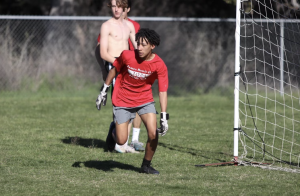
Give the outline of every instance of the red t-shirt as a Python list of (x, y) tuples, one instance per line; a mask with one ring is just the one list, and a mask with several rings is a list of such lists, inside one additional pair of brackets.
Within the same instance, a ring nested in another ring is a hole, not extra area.
[[(128, 22), (129, 20), (132, 24), (133, 23), (135, 29), (135, 33), (136, 33), (140, 30), (140, 26), (138, 22), (137, 24), (137, 22), (132, 20), (128, 18)], [(134, 47), (130, 39), (130, 37), (128, 40), (129, 44), (129, 48), (130, 50), (134, 50)], [(100, 45), (100, 39), (101, 37), (99, 33), (98, 38), (97, 40), (98, 42)]]
[(124, 107), (134, 107), (142, 105), (154, 101), (151, 87), (156, 79), (158, 79), (159, 92), (166, 92), (168, 88), (168, 73), (167, 68), (165, 64), (161, 58), (156, 54), (154, 58), (150, 61), (142, 61), (138, 55), (137, 51), (124, 50), (118, 58), (114, 61), (113, 65), (119, 73), (115, 83), (114, 91), (112, 99), (113, 106)]

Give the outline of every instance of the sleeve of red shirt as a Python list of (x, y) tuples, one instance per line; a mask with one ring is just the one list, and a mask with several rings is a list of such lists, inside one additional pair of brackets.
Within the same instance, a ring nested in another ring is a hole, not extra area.
[(125, 63), (124, 64), (125, 57), (124, 52), (125, 52), (124, 50), (118, 58), (117, 57), (113, 64), (114, 67), (116, 68), (117, 72), (120, 72), (121, 69)]
[(159, 92), (166, 92), (168, 89), (168, 71), (166, 66), (164, 62), (162, 62), (158, 65), (157, 70), (158, 82)]
[(99, 33), (97, 40), (99, 44), (100, 42), (101, 37)]

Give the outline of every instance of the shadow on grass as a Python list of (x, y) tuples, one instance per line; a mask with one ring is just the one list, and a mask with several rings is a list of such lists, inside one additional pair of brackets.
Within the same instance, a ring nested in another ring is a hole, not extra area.
[[(202, 151), (198, 149), (189, 148), (176, 145), (172, 145), (159, 142), (158, 145), (169, 149), (170, 150), (178, 151), (179, 152), (186, 153), (190, 154), (194, 156), (199, 156), (209, 160), (215, 160), (219, 162), (224, 162), (229, 161), (224, 159), (216, 158), (217, 157), (224, 156), (230, 158), (228, 159), (232, 159), (233, 157), (233, 155), (228, 154), (221, 152), (205, 151), (207, 152)], [(210, 157), (206, 155), (211, 155)]]
[(76, 162), (71, 166), (74, 167), (79, 167), (85, 166), (83, 167), (93, 168), (107, 172), (113, 171), (114, 168), (139, 172), (140, 170), (140, 168), (134, 167), (134, 166), (122, 163), (110, 160), (106, 161), (100, 161), (92, 160), (90, 161), (80, 162)]
[[(197, 156), (202, 157), (211, 161), (215, 161), (213, 163), (211, 162), (206, 165), (213, 166), (222, 166), (233, 165), (233, 154), (226, 153), (222, 152), (206, 151), (202, 151), (198, 149), (189, 148), (176, 145), (172, 145), (159, 142), (158, 145), (167, 148), (167, 149), (190, 154), (194, 156)], [(264, 166), (271, 165), (273, 161), (274, 160), (264, 157), (264, 162), (259, 161), (255, 162), (256, 161), (249, 162), (249, 164), (256, 165), (260, 165)], [(286, 161), (282, 160), (280, 161), (275, 161), (276, 163), (281, 164), (286, 164), (286, 165), (291, 167), (291, 169), (298, 169), (300, 165), (296, 162)], [(250, 160), (255, 160), (255, 158), (253, 157), (249, 157), (248, 155), (247, 159)], [(221, 156), (228, 159), (226, 160), (216, 157), (220, 157)], [(266, 153), (270, 156), (272, 156), (271, 153)], [(258, 158), (257, 160), (262, 160), (262, 156), (260, 159)], [(211, 156), (206, 156), (209, 155)], [(275, 158), (278, 159), (280, 158)]]
[(69, 144), (82, 146), (88, 148), (102, 148), (106, 151), (107, 151), (107, 147), (106, 146), (105, 141), (97, 139), (86, 138), (74, 137), (66, 137), (65, 139), (61, 139), (62, 142), (66, 144)]

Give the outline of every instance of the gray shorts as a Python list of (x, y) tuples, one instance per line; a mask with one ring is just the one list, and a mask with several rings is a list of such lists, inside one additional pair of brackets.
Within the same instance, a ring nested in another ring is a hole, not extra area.
[(120, 124), (127, 122), (129, 120), (130, 120), (130, 124), (135, 117), (137, 112), (140, 116), (141, 115), (148, 113), (152, 113), (157, 114), (157, 111), (156, 111), (154, 102), (150, 102), (137, 107), (131, 108), (121, 107), (117, 107), (113, 106), (114, 122)]

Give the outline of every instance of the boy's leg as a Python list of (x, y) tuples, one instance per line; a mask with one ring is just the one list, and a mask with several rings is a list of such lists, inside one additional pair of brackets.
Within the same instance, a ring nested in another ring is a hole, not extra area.
[[(133, 123), (131, 121), (128, 125), (128, 137), (130, 134), (131, 128)], [(133, 119), (133, 121), (134, 121), (134, 120)]]
[(139, 136), (141, 124), (141, 119), (139, 115), (138, 114), (137, 112), (136, 115), (135, 120), (134, 118), (132, 125), (133, 123), (133, 129), (132, 138), (132, 142), (135, 141), (139, 141)]
[(148, 138), (146, 145), (145, 156), (144, 158), (150, 161), (151, 161), (156, 150), (158, 142), (158, 135), (156, 132), (157, 125), (156, 122), (156, 114), (152, 113), (149, 113), (141, 115), (141, 118), (147, 130)]
[[(107, 145), (108, 146), (110, 151), (112, 152), (111, 147), (114, 141), (114, 149), (118, 152), (124, 153), (127, 152), (134, 153), (138, 153), (131, 147), (127, 145), (128, 137), (128, 126), (129, 124), (135, 116), (136, 111), (132, 109), (121, 108), (115, 107), (113, 105), (113, 110), (114, 122), (116, 122), (112, 124), (117, 128), (113, 131), (111, 132), (114, 134), (108, 134)], [(113, 137), (113, 140), (110, 140), (109, 136)]]
[(128, 144), (129, 137), (132, 124), (132, 122), (128, 123), (128, 136), (127, 140), (124, 145), (122, 145), (116, 144), (115, 147), (115, 151), (116, 151), (120, 153), (139, 153), (133, 146), (129, 145)]
[(140, 172), (142, 173), (153, 174), (159, 174), (159, 172), (152, 167), (150, 165), (152, 159), (156, 150), (158, 142), (158, 135), (156, 129), (157, 128), (156, 123), (156, 114), (152, 113), (147, 113), (140, 116), (147, 130), (148, 135), (148, 139), (146, 145), (145, 155), (143, 161)]
[(129, 152), (125, 150), (127, 150), (129, 135), (130, 135), (130, 130), (132, 123), (128, 123), (128, 137), (126, 143), (123, 145), (116, 144), (115, 147), (115, 151), (119, 152), (120, 153), (124, 153)]
[[(136, 115), (136, 116), (132, 123), (133, 125), (132, 137), (130, 146), (131, 146), (137, 151), (143, 151), (146, 149), (142, 146), (145, 145), (141, 142), (139, 142), (139, 138), (141, 123), (141, 119), (137, 112)], [(130, 135), (130, 130), (132, 129), (129, 129), (129, 133)]]
[(116, 143), (120, 145), (122, 145), (127, 141), (128, 135), (127, 129), (128, 123), (129, 121), (126, 122), (121, 124), (115, 123), (112, 122), (106, 139), (106, 143), (109, 151), (113, 151), (115, 147)]
[[(114, 119), (111, 123), (108, 134), (106, 140), (106, 144), (108, 148), (109, 151), (111, 152), (115, 149), (116, 143), (122, 143), (124, 140), (124, 131), (121, 130), (125, 128), (123, 127), (127, 127), (125, 129), (126, 139), (124, 143), (126, 142), (128, 135), (127, 129), (128, 123), (132, 117), (131, 118), (131, 113), (126, 110), (122, 109), (118, 109), (114, 107), (113, 108), (113, 119)], [(120, 124), (117, 123), (120, 122)], [(116, 134), (119, 133), (119, 135)]]
[[(118, 128), (115, 130), (121, 130), (121, 131), (117, 133), (117, 140), (116, 138), (117, 143), (115, 147), (115, 149), (117, 152), (124, 153), (140, 153), (137, 151), (132, 147), (128, 145), (128, 143), (129, 133), (128, 128), (131, 123), (127, 122), (120, 125), (116, 125), (117, 127), (121, 127), (118, 129)], [(123, 124), (127, 124), (128, 125), (123, 125)], [(126, 135), (125, 132), (127, 133)], [(121, 139), (118, 138), (120, 137)], [(126, 131), (124, 130), (126, 129)], [(125, 144), (124, 142), (125, 140)]]
[(116, 129), (115, 136), (113, 133), (116, 143), (120, 145), (124, 145), (127, 142), (128, 138), (128, 127), (129, 121), (126, 122), (121, 124), (118, 124), (116, 121)]

